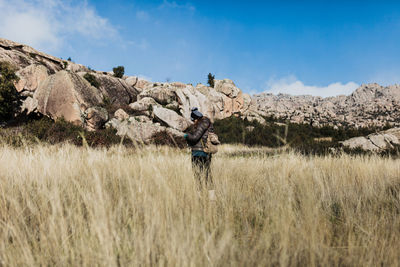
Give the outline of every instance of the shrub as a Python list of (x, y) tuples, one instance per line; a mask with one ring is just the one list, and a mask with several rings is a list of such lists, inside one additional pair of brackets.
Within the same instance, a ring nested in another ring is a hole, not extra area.
[(125, 70), (124, 72), (124, 66), (118, 66), (114, 68), (113, 67), (114, 76), (118, 78), (122, 78), (124, 74)]
[(31, 122), (27, 124), (26, 128), (28, 132), (39, 140), (53, 144), (64, 142), (69, 142), (76, 145), (82, 145), (82, 140), (81, 136), (85, 130), (80, 126), (75, 125), (69, 122), (62, 118), (58, 119), (54, 122), (49, 118), (45, 117), (41, 119)]
[(187, 147), (187, 145), (186, 140), (182, 137), (175, 137), (166, 131), (162, 131), (154, 134), (151, 138), (151, 143), (157, 145), (165, 145), (174, 147), (183, 148)]
[(208, 85), (213, 88), (214, 88), (214, 84), (215, 76), (210, 73), (208, 75)]
[(99, 83), (94, 75), (89, 73), (86, 73), (83, 77), (93, 86), (97, 88), (101, 87), (100, 86), (100, 83)]
[[(48, 143), (53, 144), (65, 142), (68, 142), (78, 146), (82, 146), (84, 142), (82, 137), (84, 137), (88, 145), (92, 147), (100, 147), (104, 146), (107, 147), (121, 143), (121, 137), (117, 136), (115, 129), (110, 128), (89, 132), (82, 127), (71, 123), (61, 118), (56, 121), (54, 121), (46, 117), (42, 117), (44, 118), (30, 122), (25, 125), (24, 139), (31, 140), (36, 139)], [(132, 145), (131, 139), (124, 139), (123, 144), (126, 145)]]
[[(112, 145), (116, 145), (121, 143), (121, 137), (117, 135), (116, 136), (117, 130), (113, 128), (105, 128), (107, 129), (102, 129), (95, 131), (90, 132), (86, 132), (85, 137), (87, 144), (91, 147), (109, 147)], [(132, 141), (128, 138), (124, 138), (123, 143), (126, 146), (132, 146)]]
[(22, 100), (15, 87), (13, 83), (19, 80), (19, 78), (15, 73), (15, 69), (7, 62), (0, 62), (0, 123), (8, 121), (12, 119), (19, 110)]

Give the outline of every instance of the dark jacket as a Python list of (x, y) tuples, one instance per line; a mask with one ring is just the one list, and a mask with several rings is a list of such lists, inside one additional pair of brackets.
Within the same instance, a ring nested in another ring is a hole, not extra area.
[(194, 151), (203, 151), (203, 146), (201, 140), (202, 140), (204, 144), (207, 142), (208, 132), (212, 132), (214, 131), (213, 126), (209, 118), (205, 116), (204, 116), (198, 120), (193, 126), (192, 130), (188, 133), (187, 138), (186, 138), (188, 143), (191, 147), (193, 152)]

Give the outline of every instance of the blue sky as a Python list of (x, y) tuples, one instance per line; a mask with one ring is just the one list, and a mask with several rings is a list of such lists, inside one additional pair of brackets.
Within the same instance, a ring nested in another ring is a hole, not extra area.
[(124, 65), (127, 75), (139, 75), (154, 81), (179, 81), (196, 84), (200, 82), (205, 83), (207, 74), (211, 71), (217, 79), (230, 78), (244, 91), (250, 93), (270, 92), (274, 93), (309, 94), (325, 96), (350, 93), (362, 83), (376, 82), (385, 85), (400, 83), (400, 4), (395, 1), (189, 1), (168, 0), (148, 1), (139, 0), (129, 1), (107, 0), (103, 1), (19, 0), (10, 1), (0, 0), (0, 37), (26, 43), (45, 52), (64, 58), (71, 57), (74, 61), (99, 70), (111, 70), (113, 66)]

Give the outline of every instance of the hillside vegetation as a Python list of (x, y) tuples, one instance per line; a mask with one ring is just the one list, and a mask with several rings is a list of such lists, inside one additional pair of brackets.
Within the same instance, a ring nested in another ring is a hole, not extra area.
[(252, 152), (250, 148), (225, 145), (214, 158), (212, 167), (217, 199), (210, 202), (206, 192), (197, 192), (188, 151), (162, 147), (127, 148), (116, 146), (106, 149), (94, 149), (69, 145), (36, 145), (13, 148), (3, 144), (0, 148), (0, 265), (7, 266), (64, 265), (109, 266), (143, 265), (194, 266), (262, 266), (271, 265), (302, 266), (317, 265), (378, 266), (398, 266), (400, 262), (398, 251), (400, 244), (400, 166), (396, 160), (372, 156), (305, 157), (291, 152), (267, 156), (261, 149), (244, 157), (238, 156), (237, 151)]
[[(293, 149), (304, 154), (325, 154), (330, 153), (331, 148), (339, 148), (344, 151), (350, 153), (363, 153), (363, 150), (352, 150), (341, 147), (340, 142), (353, 137), (361, 136), (365, 136), (372, 133), (389, 128), (389, 126), (381, 128), (375, 127), (366, 127), (362, 128), (344, 127), (335, 128), (331, 126), (315, 127), (309, 124), (304, 124), (292, 123), (280, 120), (273, 117), (265, 117), (266, 124), (262, 124), (256, 121), (250, 121), (233, 116), (225, 119), (215, 121), (214, 126), (216, 132), (223, 143), (236, 144), (244, 144), (250, 146), (257, 146), (278, 147), (287, 145)], [(387, 154), (398, 155), (398, 149), (396, 146), (393, 150), (384, 152)]]

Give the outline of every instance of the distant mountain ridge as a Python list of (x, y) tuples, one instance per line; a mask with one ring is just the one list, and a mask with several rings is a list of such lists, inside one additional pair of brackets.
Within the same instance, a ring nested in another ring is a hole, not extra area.
[(372, 82), (372, 84), (363, 84), (351, 94), (347, 96), (343, 95), (325, 98), (305, 95), (301, 96), (294, 96), (283, 94), (274, 95), (265, 93), (252, 96), (255, 103), (255, 108), (260, 115), (269, 116), (273, 116), (291, 121), (295, 123), (308, 123), (317, 126), (325, 125), (349, 127), (366, 127), (371, 126), (382, 127), (388, 124), (392, 126), (400, 126), (400, 85), (393, 85), (385, 87)]

